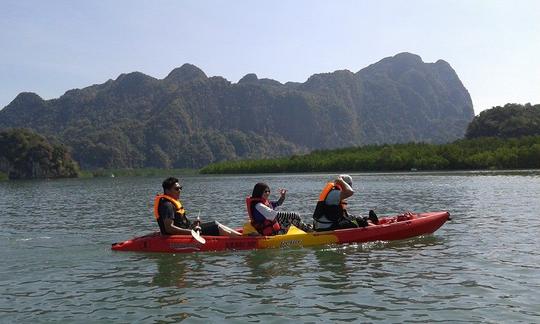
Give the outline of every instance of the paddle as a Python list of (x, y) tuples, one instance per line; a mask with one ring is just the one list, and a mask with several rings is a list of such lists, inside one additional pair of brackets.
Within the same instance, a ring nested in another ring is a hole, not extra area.
[(197, 241), (202, 244), (206, 244), (206, 240), (200, 235), (200, 209), (199, 211), (196, 222), (197, 224), (196, 229), (198, 226), (198, 230), (196, 230), (192, 229), (191, 232), (192, 237)]
[(206, 242), (206, 240), (201, 236), (200, 235), (198, 231), (192, 230), (191, 229), (191, 234), (193, 238), (197, 241), (202, 244), (205, 244)]

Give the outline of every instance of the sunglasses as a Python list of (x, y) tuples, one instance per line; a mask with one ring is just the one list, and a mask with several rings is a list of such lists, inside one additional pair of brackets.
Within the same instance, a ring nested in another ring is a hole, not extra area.
[(272, 191), (268, 190), (265, 190), (264, 193), (270, 193)]
[(178, 192), (182, 190), (184, 188), (181, 186), (176, 186), (173, 188), (175, 191), (179, 191)]

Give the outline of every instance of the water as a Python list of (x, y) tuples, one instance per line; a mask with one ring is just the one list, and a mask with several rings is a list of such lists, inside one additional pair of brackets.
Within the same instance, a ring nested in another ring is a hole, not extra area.
[[(112, 252), (109, 244), (156, 230), (152, 214), (152, 197), (160, 190), (161, 178), (114, 178), (2, 182), (0, 189), (0, 322), (162, 323), (184, 321), (191, 323), (226, 322), (385, 322), (531, 323), (540, 322), (540, 171), (463, 173), (354, 174), (356, 194), (348, 200), (353, 213), (365, 215), (370, 208), (381, 214), (414, 211), (450, 210), (453, 218), (433, 235), (402, 241), (295, 249), (225, 252), (186, 255)], [(269, 182), (275, 198), (279, 186), (290, 190), (282, 210), (299, 211), (306, 219), (313, 210), (318, 195), (329, 175), (309, 174), (303, 175), (184, 177), (182, 199), (193, 218), (200, 212), (202, 220), (217, 219), (230, 226), (240, 226), (245, 219), (244, 199), (257, 181)]]

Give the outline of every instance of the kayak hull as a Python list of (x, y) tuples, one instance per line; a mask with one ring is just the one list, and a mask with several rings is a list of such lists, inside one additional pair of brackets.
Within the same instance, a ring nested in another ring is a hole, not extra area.
[(112, 244), (112, 250), (121, 251), (183, 253), (233, 250), (244, 250), (274, 248), (299, 247), (332, 244), (358, 243), (376, 241), (386, 241), (399, 240), (432, 233), (441, 227), (449, 218), (450, 214), (445, 211), (415, 214), (409, 213), (392, 217), (381, 218), (378, 225), (372, 225), (362, 228), (345, 229), (332, 231), (306, 233), (293, 226), (285, 235), (267, 236), (244, 236), (238, 237), (216, 236), (204, 236), (206, 243), (202, 244), (189, 235), (162, 235), (158, 232), (135, 238), (122, 242)]

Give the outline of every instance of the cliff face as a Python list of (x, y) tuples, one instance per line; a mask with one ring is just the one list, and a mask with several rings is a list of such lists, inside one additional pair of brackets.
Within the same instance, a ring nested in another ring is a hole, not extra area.
[(221, 77), (207, 77), (203, 71), (192, 65), (186, 64), (174, 70), (162, 81), (138, 72), (120, 75), (117, 79), (82, 89), (70, 90), (59, 98), (45, 101), (35, 94), (22, 93), (0, 112), (0, 128), (15, 127), (27, 127), (45, 135), (53, 135), (72, 148), (74, 157), (84, 168), (107, 167), (198, 167), (208, 163), (226, 159), (271, 157), (306, 152), (313, 149), (332, 148), (357, 145), (418, 141), (438, 143), (452, 141), (463, 136), (466, 128), (474, 115), (470, 96), (449, 64), (441, 60), (434, 63), (423, 63), (418, 55), (403, 53), (382, 60), (355, 73), (346, 70), (313, 75), (304, 83), (281, 83), (268, 79), (260, 79), (254, 74), (248, 74), (235, 85)]
[[(456, 74), (449, 64), (441, 60), (431, 64), (423, 63), (419, 56), (407, 53), (401, 53), (391, 58), (387, 58), (356, 73), (364, 85), (364, 99), (361, 110), (365, 121), (375, 126), (365, 125), (374, 135), (366, 142), (373, 143), (391, 143), (411, 141), (420, 141), (440, 143), (447, 142), (463, 137), (467, 126), (474, 116), (471, 98)], [(387, 132), (386, 129), (399, 126), (401, 130)]]

